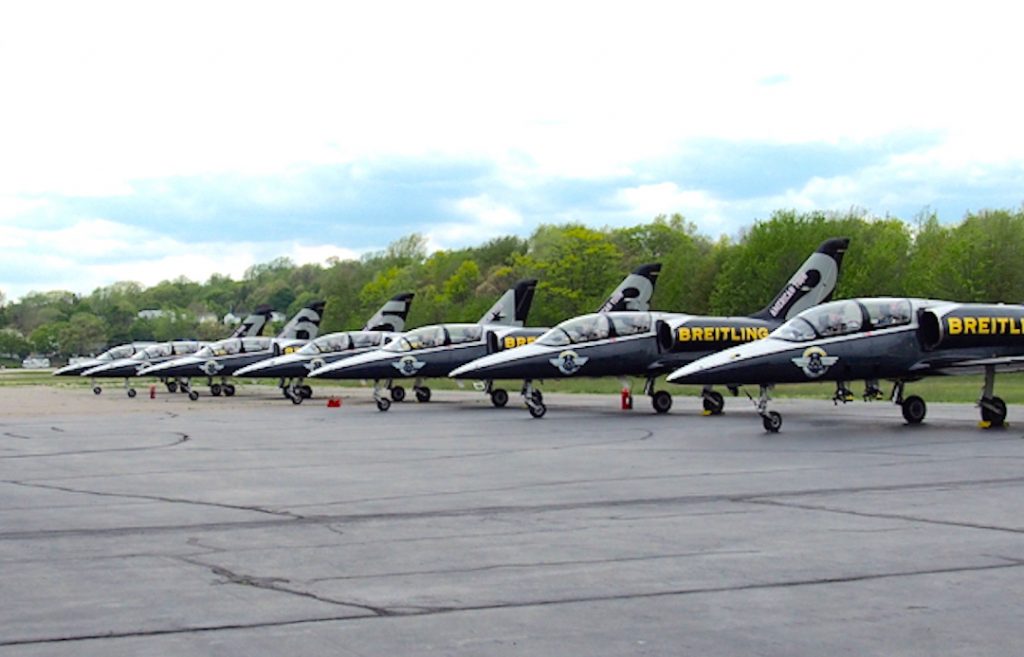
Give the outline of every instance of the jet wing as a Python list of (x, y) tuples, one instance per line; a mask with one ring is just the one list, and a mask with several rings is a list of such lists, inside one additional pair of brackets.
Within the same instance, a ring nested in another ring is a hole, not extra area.
[(997, 372), (1015, 372), (1024, 371), (1024, 355), (1016, 355), (1014, 356), (1002, 356), (987, 358), (951, 361), (947, 359), (935, 361), (922, 361), (911, 367), (910, 371), (916, 374), (927, 375), (966, 375), (984, 373), (986, 367), (994, 367)]

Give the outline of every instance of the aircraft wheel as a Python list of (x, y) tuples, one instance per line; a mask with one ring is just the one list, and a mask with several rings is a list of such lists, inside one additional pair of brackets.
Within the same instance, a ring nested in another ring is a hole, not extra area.
[(998, 427), (1003, 426), (1007, 413), (1006, 403), (1000, 397), (994, 397), (986, 402), (994, 408), (990, 408), (982, 404), (981, 411), (982, 420), (988, 422), (993, 427)]
[(391, 405), (391, 401), (386, 398), (382, 397), (377, 400), (377, 404), (378, 410), (384, 412), (388, 411)]
[(128, 398), (133, 398), (136, 396), (137, 392), (134, 388), (130, 388), (127, 390), (127, 394)]
[(490, 396), (492, 404), (496, 407), (500, 408), (505, 407), (509, 399), (509, 396), (507, 391), (501, 388), (492, 390)]
[(532, 417), (537, 419), (541, 418), (545, 415), (546, 411), (546, 406), (542, 403), (537, 403), (535, 402), (528, 405), (528, 409)]
[(95, 395), (100, 395), (102, 392), (102, 388), (99, 386), (94, 386), (92, 390)]
[(281, 389), (282, 395), (286, 398), (290, 399), (294, 396), (288, 385), (282, 385), (280, 389)]
[(926, 405), (924, 400), (920, 396), (913, 395), (905, 399), (902, 403), (902, 413), (907, 423), (916, 425), (922, 422), (926, 414)]
[(312, 397), (313, 391), (311, 386), (303, 384), (299, 388), (299, 392), (301, 397), (307, 399)]
[(782, 425), (782, 418), (781, 414), (775, 411), (771, 411), (763, 416), (763, 425), (766, 431), (770, 433), (778, 433)]
[(215, 383), (210, 385), (210, 390), (211, 394), (216, 397), (221, 395), (223, 391), (222, 386), (219, 384)]
[(224, 384), (223, 387), (223, 391), (226, 396), (230, 397), (235, 395), (236, 389), (233, 384)]
[(711, 390), (703, 399), (703, 409), (712, 415), (719, 415), (722, 413), (724, 406), (724, 397), (719, 393)]
[(173, 381), (171, 381), (166, 383), (166, 386), (169, 393), (173, 393), (177, 392), (177, 388), (178, 388), (177, 382)]
[(671, 396), (668, 392), (661, 390), (654, 393), (652, 397), (652, 405), (655, 411), (659, 414), (667, 413), (671, 408), (673, 401)]
[(422, 403), (426, 403), (430, 401), (431, 397), (431, 391), (429, 387), (418, 387), (414, 389), (416, 398), (418, 402)]
[[(404, 387), (400, 386), (393, 386), (390, 390), (390, 396), (392, 401), (397, 402), (401, 402), (405, 399), (406, 393)], [(381, 410), (387, 410), (386, 408)]]
[(188, 396), (191, 401), (197, 401), (199, 398), (199, 393), (196, 391), (192, 390), (188, 392)]
[(303, 395), (299, 394), (294, 394), (289, 397), (294, 405), (300, 405), (304, 399)]

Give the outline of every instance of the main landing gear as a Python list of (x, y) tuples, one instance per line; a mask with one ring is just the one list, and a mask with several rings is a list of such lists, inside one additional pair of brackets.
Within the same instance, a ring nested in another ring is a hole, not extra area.
[(508, 392), (504, 389), (500, 388), (493, 388), (493, 381), (487, 380), (481, 383), (479, 382), (473, 385), (479, 390), (481, 390), (488, 395), (493, 406), (497, 408), (502, 408), (507, 405), (509, 398)]
[(645, 380), (643, 391), (645, 395), (649, 396), (651, 399), (652, 406), (656, 413), (661, 414), (665, 414), (671, 409), (673, 402), (671, 395), (667, 391), (661, 390), (655, 390), (655, 385), (656, 377), (649, 376)]
[[(406, 396), (406, 392), (405, 388), (399, 385), (394, 385), (390, 379), (382, 386), (379, 381), (374, 382), (373, 394), (373, 398), (379, 410), (383, 412), (390, 410), (392, 402), (401, 402), (405, 400)], [(417, 401), (421, 403), (426, 403), (431, 400), (432, 394), (430, 387), (422, 385), (422, 379), (417, 378), (413, 385), (412, 389)], [(384, 389), (388, 390), (388, 395), (390, 399), (382, 394)]]
[(312, 397), (313, 391), (309, 385), (303, 383), (303, 378), (296, 378), (287, 382), (282, 378), (280, 384), (284, 397), (288, 398), (293, 404), (297, 405), (301, 404), (304, 400)]
[(1007, 413), (1006, 403), (1000, 398), (993, 395), (994, 389), (995, 367), (988, 364), (985, 368), (985, 378), (981, 398), (978, 403), (980, 408), (983, 425), (987, 428), (996, 428), (1004, 426)]
[(546, 412), (546, 406), (543, 401), (543, 396), (540, 390), (533, 389), (532, 380), (525, 380), (521, 392), (529, 412), (531, 416), (538, 419), (544, 416)]
[(235, 395), (236, 389), (234, 385), (227, 382), (226, 377), (221, 377), (220, 383), (215, 383), (212, 377), (208, 377), (208, 384), (210, 389), (211, 395), (216, 397), (222, 395), (230, 397)]
[(701, 392), (702, 404), (706, 415), (721, 415), (724, 408), (724, 398), (722, 394), (713, 390), (711, 386), (704, 386)]

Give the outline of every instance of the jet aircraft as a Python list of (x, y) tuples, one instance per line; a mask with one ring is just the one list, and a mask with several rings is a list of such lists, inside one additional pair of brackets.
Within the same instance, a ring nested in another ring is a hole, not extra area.
[(926, 416), (926, 404), (919, 395), (904, 396), (905, 384), (933, 375), (984, 373), (984, 386), (978, 403), (982, 420), (987, 426), (1003, 426), (1007, 412), (1005, 401), (994, 395), (995, 372), (1024, 370), (1024, 305), (982, 304), (911, 298), (865, 298), (837, 301), (803, 311), (762, 340), (725, 350), (693, 362), (672, 373), (667, 380), (676, 383), (722, 383), (759, 385), (760, 393), (755, 405), (767, 432), (778, 432), (782, 423), (781, 414), (768, 408), (769, 392), (773, 384), (818, 381), (836, 381), (835, 402), (846, 402), (854, 398), (845, 383), (857, 379), (866, 380), (865, 400), (881, 397), (876, 381), (886, 378), (894, 382), (890, 400), (901, 407), (905, 422), (918, 425)]
[[(206, 343), (184, 340), (179, 340), (162, 343), (132, 343), (146, 345), (123, 357), (104, 360), (78, 372), (83, 376), (89, 376), (92, 380), (93, 392), (97, 395), (102, 394), (102, 387), (96, 383), (96, 378), (124, 378), (124, 387), (129, 398), (136, 396), (136, 391), (131, 387), (129, 379), (138, 375), (140, 370), (153, 364), (196, 352)], [(242, 321), (232, 333), (231, 337), (240, 337), (261, 334), (272, 314), (270, 306), (262, 305)], [(169, 392), (175, 392), (181, 383), (178, 379), (162, 377), (161, 381), (166, 385)]]
[[(535, 338), (543, 329), (523, 328), (536, 289), (536, 280), (522, 280), (510, 289), (474, 324), (450, 324), (425, 326), (402, 334), (381, 348), (340, 360), (312, 371), (309, 376), (313, 378), (348, 379), (374, 379), (373, 395), (379, 410), (388, 411), (392, 401), (402, 401), (405, 397), (405, 388), (392, 382), (397, 378), (415, 378), (413, 389), (418, 402), (429, 402), (432, 390), (423, 384), (425, 378), (444, 376), (456, 366), (492, 350), (515, 347)], [(504, 406), (509, 398), (506, 390), (487, 387), (485, 391), (496, 406)], [(382, 395), (381, 381), (390, 392), (390, 400)]]
[[(417, 377), (413, 387), (418, 401), (425, 402), (430, 400), (430, 390), (421, 384), (425, 377), (446, 375), (454, 368), (484, 354), (518, 348), (545, 332), (547, 328), (522, 328), (533, 296), (536, 281), (524, 281), (508, 292), (475, 325), (455, 324), (428, 326), (409, 332), (378, 351), (347, 359), (317, 371), (313, 376), (344, 378), (387, 380), (386, 387), (390, 389), (392, 400), (384, 399), (377, 384), (374, 392), (379, 410), (387, 411), (391, 400), (400, 401), (406, 396), (404, 388), (393, 384), (393, 377)], [(649, 303), (661, 264), (649, 264), (641, 266), (626, 276), (599, 308), (608, 310), (644, 309)], [(508, 401), (508, 392), (502, 388), (495, 388), (491, 378), (482, 382), (482, 388), (495, 407), (504, 407)], [(534, 393), (537, 401), (542, 402), (541, 392), (537, 389)], [(502, 320), (514, 326), (502, 327), (496, 320)]]
[[(748, 317), (708, 317), (666, 312), (604, 312), (576, 317), (562, 322), (532, 343), (514, 351), (490, 354), (454, 370), (449, 376), (460, 379), (512, 378), (525, 380), (523, 394), (532, 417), (541, 417), (547, 412), (543, 401), (535, 397), (532, 381), (551, 378), (619, 376), (627, 387), (626, 376), (645, 376), (644, 393), (651, 397), (654, 411), (665, 414), (672, 406), (672, 397), (667, 391), (654, 389), (656, 378), (704, 355), (766, 336), (773, 328), (807, 308), (828, 300), (834, 291), (843, 257), (848, 247), (849, 239), (837, 238), (823, 242), (764, 309)], [(724, 406), (724, 397), (707, 386), (702, 393), (704, 409), (711, 414), (719, 414)]]
[(114, 346), (93, 358), (84, 358), (73, 364), (69, 364), (54, 371), (53, 376), (77, 376), (90, 368), (124, 358), (127, 358), (147, 347), (156, 343), (151, 341), (140, 341)]
[[(145, 368), (138, 373), (142, 376), (179, 377), (207, 376), (211, 394), (231, 396), (235, 394), (235, 387), (225, 378), (245, 366), (269, 357), (296, 350), (317, 336), (324, 306), (324, 301), (314, 301), (296, 313), (276, 337), (240, 337), (230, 338), (206, 345), (193, 355), (179, 358)], [(198, 400), (198, 392), (187, 387), (189, 399)], [(220, 383), (214, 383), (213, 376), (220, 376)]]
[[(235, 372), (235, 377), (281, 377), (283, 394), (295, 404), (300, 404), (303, 400), (312, 396), (312, 387), (303, 383), (303, 379), (311, 372), (327, 364), (381, 347), (402, 332), (414, 297), (414, 293), (402, 293), (391, 298), (367, 321), (361, 330), (331, 333), (312, 340), (294, 353), (273, 357), (242, 368)], [(291, 383), (283, 384), (284, 379), (290, 379)]]

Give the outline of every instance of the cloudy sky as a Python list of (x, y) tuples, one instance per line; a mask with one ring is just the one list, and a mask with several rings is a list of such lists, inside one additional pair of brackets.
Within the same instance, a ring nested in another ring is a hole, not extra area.
[(151, 284), (181, 275), (201, 281), (215, 272), (239, 277), (249, 265), (285, 255), (298, 262), (322, 262), (330, 256), (355, 257), (414, 231), (424, 234), (434, 249), (473, 245), (500, 234), (528, 235), (540, 223), (577, 221), (596, 226), (634, 225), (662, 214), (681, 213), (709, 236), (730, 235), (779, 208), (866, 211), (910, 220), (927, 208), (952, 223), (971, 210), (1020, 207), (1024, 199), (1024, 138), (1019, 36), (1024, 10), (1009, 2), (554, 2), (187, 2), (34, 2), (4, 3), (0, 16), (0, 287), (10, 301), (31, 290), (69, 289), (81, 294), (122, 279)]

